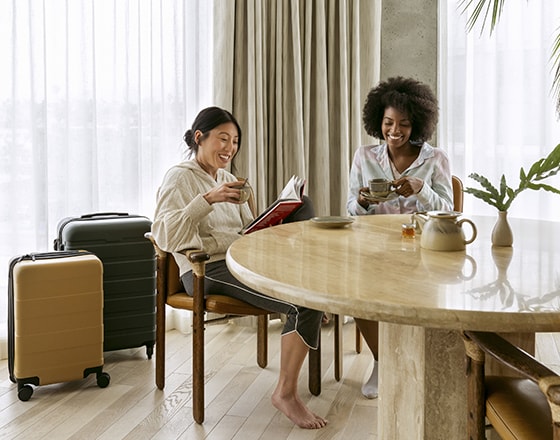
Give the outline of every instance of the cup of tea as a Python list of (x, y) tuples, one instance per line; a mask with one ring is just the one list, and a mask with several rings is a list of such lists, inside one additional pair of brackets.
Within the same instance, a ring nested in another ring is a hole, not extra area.
[(251, 192), (251, 188), (249, 184), (248, 183), (247, 179), (239, 181), (239, 185), (233, 187), (240, 190), (240, 199), (238, 199), (242, 202), (246, 202), (250, 197)]
[(392, 181), (381, 178), (376, 178), (368, 180), (370, 194), (380, 197), (385, 197), (389, 195), (393, 191), (394, 187)]

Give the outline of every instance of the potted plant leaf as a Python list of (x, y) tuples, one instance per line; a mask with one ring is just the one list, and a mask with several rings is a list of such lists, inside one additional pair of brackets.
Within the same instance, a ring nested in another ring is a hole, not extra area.
[(492, 244), (499, 246), (511, 246), (513, 242), (513, 236), (507, 220), (507, 212), (515, 198), (523, 191), (528, 189), (537, 190), (543, 190), (554, 193), (560, 194), (560, 190), (542, 182), (560, 172), (560, 143), (549, 154), (546, 158), (542, 158), (536, 161), (530, 168), (527, 173), (523, 167), (520, 168), (519, 181), (519, 185), (517, 189), (508, 186), (505, 175), (501, 176), (500, 182), (498, 187), (494, 186), (487, 178), (477, 173), (471, 173), (468, 177), (473, 179), (481, 185), (482, 189), (467, 187), (463, 192), (471, 194), (492, 206), (498, 210), (499, 214), (498, 220), (492, 233)]

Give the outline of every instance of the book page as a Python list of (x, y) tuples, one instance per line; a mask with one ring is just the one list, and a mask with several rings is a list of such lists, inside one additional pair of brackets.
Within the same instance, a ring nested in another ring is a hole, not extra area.
[(297, 200), (301, 199), (303, 188), (305, 184), (305, 180), (297, 176), (293, 175), (280, 193), (277, 200)]

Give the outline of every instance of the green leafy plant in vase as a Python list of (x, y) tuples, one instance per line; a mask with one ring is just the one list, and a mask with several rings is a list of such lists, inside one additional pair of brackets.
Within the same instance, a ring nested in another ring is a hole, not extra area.
[(522, 166), (520, 169), (519, 184), (517, 189), (508, 186), (505, 175), (501, 176), (499, 187), (495, 187), (487, 178), (477, 173), (471, 173), (468, 177), (473, 179), (481, 185), (482, 189), (467, 187), (463, 192), (471, 194), (497, 209), (499, 214), (498, 220), (492, 232), (492, 244), (498, 246), (511, 246), (513, 242), (513, 235), (510, 227), (507, 221), (507, 212), (515, 198), (523, 191), (527, 189), (538, 190), (543, 190), (554, 193), (560, 194), (560, 190), (542, 182), (560, 172), (560, 143), (549, 154), (546, 158), (542, 158), (536, 161), (530, 168), (527, 173)]

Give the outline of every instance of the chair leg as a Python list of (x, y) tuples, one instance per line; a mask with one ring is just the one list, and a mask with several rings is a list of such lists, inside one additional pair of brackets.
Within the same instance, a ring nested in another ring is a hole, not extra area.
[(340, 381), (343, 373), (343, 359), (342, 352), (343, 348), (342, 333), (342, 320), (339, 314), (333, 314), (334, 322), (334, 375), (336, 381)]
[(362, 349), (362, 339), (360, 330), (356, 324), (355, 329), (355, 347), (356, 351), (358, 354), (361, 353)]
[(483, 351), (465, 335), (463, 338), (467, 354), (466, 359), (467, 391), (467, 406), (468, 410), (467, 429), (469, 440), (485, 440), (485, 395), (484, 382), (485, 356)]
[(203, 293), (204, 291), (204, 269), (202, 269), (202, 273), (198, 274), (193, 270), (195, 274), (193, 278), (194, 287), (193, 326), (192, 336), (193, 340), (193, 369), (192, 373), (193, 381), (193, 418), (198, 424), (202, 424), (204, 420), (205, 391), (204, 376), (204, 301)]
[(156, 385), (158, 389), (163, 390), (165, 386), (165, 323), (158, 319), (156, 329), (156, 371)]
[(166, 334), (165, 336), (166, 328), (166, 308), (165, 295), (164, 291), (158, 288), (156, 296), (156, 367), (155, 365), (156, 370), (155, 374), (156, 378), (156, 387), (162, 391), (165, 386), (165, 342)]
[(266, 368), (268, 361), (268, 329), (269, 315), (258, 315), (257, 334), (257, 361), (258, 365), (262, 368)]
[(308, 356), (308, 386), (311, 393), (316, 396), (320, 395), (321, 391), (321, 336), (319, 332), (319, 342), (317, 350), (310, 349)]

